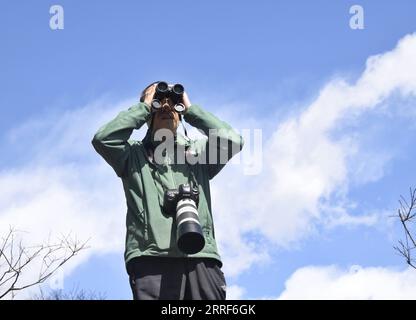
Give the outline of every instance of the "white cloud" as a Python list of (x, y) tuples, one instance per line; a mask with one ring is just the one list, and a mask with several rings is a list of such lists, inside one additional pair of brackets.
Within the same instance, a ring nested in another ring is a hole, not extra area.
[[(5, 173), (0, 176), (0, 190), (2, 194), (0, 199), (1, 221), (1, 230), (3, 235), (9, 225), (15, 226), (20, 229), (30, 232), (30, 238), (39, 242), (45, 237), (45, 229), (57, 234), (66, 234), (72, 231), (81, 239), (91, 239), (90, 244), (94, 249), (105, 252), (120, 248), (122, 242), (118, 236), (122, 231), (123, 195), (117, 183), (111, 183), (111, 176), (105, 173), (103, 166), (94, 167), (90, 166), (79, 167), (68, 165), (63, 165), (59, 167), (39, 168), (25, 168), (17, 172)], [(112, 193), (112, 197), (107, 196)]]
[[(226, 168), (224, 173), (215, 179), (214, 208), (218, 220), (223, 220), (219, 234), (225, 248), (232, 252), (248, 250), (244, 235), (254, 233), (280, 246), (287, 246), (306, 237), (315, 231), (316, 225), (323, 224), (330, 227), (345, 225), (364, 225), (371, 226), (380, 221), (375, 215), (369, 214), (351, 215), (348, 210), (352, 205), (347, 197), (350, 184), (364, 184), (382, 179), (384, 167), (394, 156), (369, 149), (360, 143), (359, 134), (341, 132), (343, 125), (364, 116), (371, 117), (375, 109), (392, 96), (400, 95), (403, 101), (414, 98), (416, 91), (416, 34), (405, 36), (392, 51), (368, 58), (365, 70), (354, 84), (349, 84), (341, 78), (332, 80), (322, 89), (317, 98), (300, 113), (280, 123), (270, 138), (265, 140), (263, 173), (256, 177), (242, 177), (242, 171)], [(256, 242), (250, 242), (253, 246), (251, 262), (258, 261)], [(249, 267), (250, 262), (243, 262), (248, 264), (238, 266), (239, 271)], [(235, 240), (231, 245), (226, 243), (231, 234)], [(233, 263), (229, 260), (230, 268), (235, 268)], [(267, 256), (267, 249), (260, 256)], [(234, 194), (231, 199), (228, 190)]]
[(342, 299), (416, 299), (416, 273), (414, 269), (410, 268), (402, 271), (380, 267), (367, 267), (353, 266), (347, 270), (334, 266), (309, 266), (296, 270), (285, 283), (285, 288), (278, 299), (332, 299), (330, 300)]
[[(296, 118), (287, 120), (279, 126), (266, 147), (265, 163), (269, 164), (267, 181), (273, 181), (262, 186), (264, 191), (270, 190), (271, 195), (256, 214), (256, 221), (268, 238), (281, 242), (290, 241), (308, 232), (311, 220), (323, 217), (322, 204), (339, 191), (344, 192), (348, 189), (350, 174), (349, 168), (368, 159), (368, 153), (362, 158), (358, 142), (349, 136), (342, 136), (336, 140), (330, 136), (332, 132), (342, 126), (342, 121), (351, 116), (358, 117), (365, 114), (364, 112), (377, 106), (397, 89), (404, 95), (416, 94), (416, 66), (414, 57), (416, 53), (416, 34), (402, 39), (394, 50), (368, 59), (366, 69), (354, 85), (350, 85), (339, 79), (334, 80), (324, 87), (317, 99)], [(369, 176), (362, 177), (367, 181), (382, 177), (381, 169), (382, 165), (378, 165), (378, 170)], [(271, 208), (279, 208), (273, 220), (269, 219)]]
[(246, 291), (244, 288), (237, 285), (227, 286), (227, 300), (241, 300)]

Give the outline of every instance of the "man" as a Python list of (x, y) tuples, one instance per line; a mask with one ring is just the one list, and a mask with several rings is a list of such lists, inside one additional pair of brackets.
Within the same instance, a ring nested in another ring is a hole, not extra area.
[[(155, 95), (155, 91), (159, 82), (155, 82), (144, 89), (139, 103), (122, 112), (113, 120), (99, 129), (92, 141), (94, 148), (112, 167), (122, 180), (127, 204), (125, 260), (134, 299), (193, 299), (224, 300), (226, 296), (226, 282), (221, 268), (222, 264), (217, 248), (212, 215), (209, 182), (223, 167), (228, 160), (243, 147), (243, 139), (231, 127), (197, 105), (191, 103), (186, 92), (182, 93), (179, 101), (185, 109), (179, 113), (175, 108), (176, 101), (168, 94), (161, 99), (159, 108), (151, 108)], [(197, 212), (204, 242), (202, 249), (198, 252), (189, 254), (179, 250), (177, 239), (177, 227), (174, 214), (167, 212), (164, 206), (166, 190), (177, 189), (180, 185), (191, 183), (197, 188), (199, 195)], [(203, 131), (210, 138), (193, 141), (177, 132), (182, 117), (191, 125)], [(133, 130), (138, 129), (146, 122), (150, 128), (142, 141), (129, 140)], [(171, 143), (175, 148), (166, 148), (159, 153), (161, 145)], [(170, 133), (160, 137), (160, 132)], [(186, 161), (176, 161), (182, 157)], [(187, 161), (190, 159), (201, 161)]]

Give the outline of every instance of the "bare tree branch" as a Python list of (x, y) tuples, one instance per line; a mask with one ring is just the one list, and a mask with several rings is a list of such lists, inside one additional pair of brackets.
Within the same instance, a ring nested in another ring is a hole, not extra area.
[(106, 296), (104, 293), (92, 291), (87, 291), (83, 289), (79, 289), (78, 287), (74, 287), (69, 291), (65, 292), (59, 289), (57, 290), (53, 290), (47, 293), (40, 287), (40, 293), (33, 296), (32, 299), (37, 300), (105, 300)]
[(416, 242), (413, 231), (414, 225), (414, 220), (416, 213), (416, 188), (414, 189), (410, 188), (410, 197), (409, 202), (402, 196), (400, 196), (401, 200), (399, 200), (399, 208), (397, 212), (397, 216), (399, 219), (403, 228), (405, 236), (405, 241), (400, 240), (398, 241), (399, 245), (394, 247), (394, 248), (399, 254), (405, 258), (407, 264), (412, 267), (416, 269), (416, 261), (412, 255), (413, 251), (416, 247)]
[[(0, 299), (10, 294), (14, 296), (17, 292), (42, 283), (50, 277), (60, 268), (82, 250), (87, 248), (87, 241), (83, 242), (71, 238), (70, 235), (64, 236), (55, 243), (51, 242), (49, 237), (48, 242), (44, 244), (33, 246), (24, 246), (20, 237), (20, 232), (11, 227), (5, 237), (1, 239), (0, 248)], [(28, 280), (23, 280), (22, 276), (26, 271), (29, 266), (33, 267), (36, 263), (40, 263), (40, 268), (38, 276)]]

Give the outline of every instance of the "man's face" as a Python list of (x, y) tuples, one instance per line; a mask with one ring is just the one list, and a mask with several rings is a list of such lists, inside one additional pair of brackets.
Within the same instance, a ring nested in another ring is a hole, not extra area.
[(175, 134), (180, 122), (179, 118), (179, 114), (174, 110), (174, 104), (170, 98), (165, 98), (161, 100), (162, 107), (158, 111), (153, 114), (153, 131), (160, 129), (169, 129)]

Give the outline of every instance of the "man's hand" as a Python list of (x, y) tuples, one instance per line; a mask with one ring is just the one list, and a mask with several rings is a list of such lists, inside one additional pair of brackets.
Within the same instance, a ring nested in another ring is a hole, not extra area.
[(188, 96), (186, 92), (184, 92), (182, 97), (183, 103), (185, 107), (185, 109), (184, 113), (186, 113), (186, 112), (191, 105), (191, 103)]
[(150, 112), (151, 107), (151, 103), (154, 97), (154, 96), (156, 89), (157, 84), (153, 84), (152, 86), (147, 89), (145, 95), (144, 102), (147, 106)]

